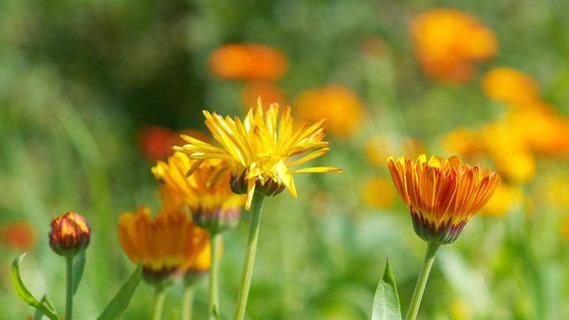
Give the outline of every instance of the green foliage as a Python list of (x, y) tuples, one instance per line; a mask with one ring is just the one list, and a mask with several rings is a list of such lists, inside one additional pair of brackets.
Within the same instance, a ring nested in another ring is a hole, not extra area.
[(139, 265), (134, 271), (128, 280), (122, 286), (117, 294), (107, 306), (101, 314), (97, 319), (100, 320), (111, 320), (118, 319), (127, 307), (129, 305), (130, 301), (138, 286), (142, 279), (142, 265)]
[(389, 260), (387, 260), (383, 276), (380, 280), (376, 289), (373, 301), (372, 315), (371, 320), (402, 320), (401, 311), (399, 298), (396, 283)]
[(73, 271), (73, 294), (75, 295), (77, 291), (83, 275), (85, 267), (86, 259), (86, 250), (82, 250), (75, 258), (74, 256)]

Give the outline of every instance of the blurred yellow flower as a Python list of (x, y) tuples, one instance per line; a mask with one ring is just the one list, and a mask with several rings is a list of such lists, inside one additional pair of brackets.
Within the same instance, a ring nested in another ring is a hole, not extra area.
[(306, 90), (297, 98), (295, 111), (300, 118), (306, 120), (315, 122), (326, 118), (324, 125), (329, 132), (334, 135), (343, 138), (351, 137), (361, 129), (364, 118), (364, 108), (359, 98), (350, 88), (339, 85), (331, 85), (318, 89)]
[(175, 147), (176, 150), (186, 153), (190, 158), (199, 160), (194, 169), (207, 159), (225, 160), (216, 169), (214, 176), (229, 171), (231, 175), (230, 182), (233, 191), (239, 194), (247, 193), (246, 209), (249, 209), (256, 189), (266, 196), (273, 196), (278, 194), (286, 188), (294, 198), (298, 196), (292, 175), (300, 173), (318, 173), (331, 172), (340, 173), (341, 169), (333, 167), (312, 167), (297, 169), (293, 168), (325, 155), (329, 151), (328, 142), (324, 141), (325, 132), (322, 126), (323, 120), (313, 124), (297, 125), (291, 116), (290, 106), (285, 107), (279, 114), (279, 105), (273, 104), (265, 112), (259, 100), (258, 105), (250, 110), (242, 122), (239, 118), (223, 117), (216, 113), (204, 112), (207, 126), (220, 146), (216, 146), (189, 136), (182, 136), (189, 143), (181, 147)]
[(503, 183), (497, 187), (497, 188), (494, 194), (483, 208), (480, 213), (484, 215), (498, 216), (502, 216), (506, 214), (511, 210), (522, 203), (523, 199), (523, 194), (521, 190), (517, 187)]
[(285, 55), (279, 50), (266, 46), (258, 44), (228, 44), (212, 52), (210, 59), (210, 68), (213, 74), (226, 79), (247, 80), (275, 80), (281, 78), (285, 73), (287, 69), (287, 61)]
[(286, 100), (284, 94), (280, 88), (272, 82), (262, 81), (249, 81), (243, 89), (242, 94), (243, 106), (248, 110), (252, 106), (256, 105), (258, 100), (261, 100), (264, 108), (267, 109), (271, 104), (275, 103), (280, 104), (284, 104)]
[(496, 153), (492, 155), (497, 172), (507, 180), (511, 182), (519, 183), (531, 181), (534, 178), (536, 169), (535, 158), (531, 153), (527, 152), (511, 153), (502, 152), (500, 153)]
[(486, 95), (492, 99), (503, 103), (509, 106), (522, 107), (540, 99), (540, 91), (538, 83), (531, 77), (515, 69), (503, 67), (498, 67), (490, 70), (482, 79), (482, 86)]
[(148, 208), (140, 208), (135, 211), (121, 214), (119, 218), (119, 226), (118, 233), (120, 242), (124, 251), (133, 262), (143, 264), (145, 279), (151, 282), (160, 281), (174, 274), (180, 274), (196, 263), (196, 259), (208, 248), (209, 236), (205, 230), (199, 228), (190, 221), (188, 217), (181, 209), (162, 211), (153, 219)]
[(360, 189), (363, 202), (372, 207), (381, 209), (389, 207), (393, 205), (395, 198), (395, 193), (392, 188), (388, 179), (381, 177), (374, 177), (365, 182)]
[(385, 160), (390, 154), (397, 153), (401, 153), (415, 157), (425, 152), (425, 149), (420, 140), (413, 138), (403, 138), (398, 141), (391, 140), (384, 136), (374, 136), (369, 138), (365, 146), (365, 153), (368, 160), (373, 164), (379, 166), (385, 166)]
[(472, 130), (464, 128), (458, 128), (443, 136), (441, 140), (442, 145), (445, 151), (455, 154), (459, 154), (465, 156), (471, 156), (480, 153), (483, 147), (481, 144), (480, 137), (479, 133)]
[(441, 243), (450, 243), (456, 240), (469, 219), (486, 204), (494, 192), (499, 183), (500, 179), (497, 174), (488, 169), (484, 169), (479, 165), (473, 166), (463, 163), (457, 156), (448, 158), (432, 156), (428, 161), (424, 154), (414, 160), (404, 157), (396, 159), (389, 157), (387, 163), (394, 184), (405, 203), (409, 208), (415, 231), (423, 240)]
[(569, 241), (569, 218), (565, 218), (563, 222), (561, 228), (561, 233), (563, 236), (565, 240)]
[(467, 320), (471, 319), (471, 311), (469, 307), (463, 300), (457, 298), (452, 301), (450, 307), (451, 319), (454, 320)]
[(416, 16), (411, 23), (411, 32), (415, 53), (425, 73), (435, 79), (453, 83), (464, 83), (472, 77), (474, 63), (488, 59), (496, 55), (497, 51), (497, 43), (495, 34), (489, 29), (482, 25), (476, 17), (460, 11), (451, 9), (434, 9)]
[[(174, 193), (183, 199), (190, 208), (194, 223), (215, 233), (223, 229), (235, 226), (239, 220), (240, 210), (244, 203), (245, 197), (233, 193), (230, 186), (230, 173), (226, 171), (219, 171), (218, 167), (223, 166), (222, 160), (209, 160), (203, 161), (193, 160), (183, 153), (176, 152), (165, 162), (159, 161), (151, 170), (155, 177)], [(187, 176), (191, 170), (193, 174)], [(191, 169), (196, 166), (195, 170)]]

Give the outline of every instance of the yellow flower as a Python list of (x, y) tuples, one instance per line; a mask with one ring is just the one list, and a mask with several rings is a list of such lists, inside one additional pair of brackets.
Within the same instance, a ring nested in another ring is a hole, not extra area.
[(341, 169), (332, 167), (312, 167), (296, 169), (296, 167), (324, 155), (329, 151), (328, 142), (322, 140), (326, 134), (322, 126), (323, 120), (314, 124), (298, 126), (290, 115), (290, 107), (285, 107), (279, 116), (279, 105), (273, 104), (264, 112), (260, 100), (257, 106), (251, 109), (242, 122), (239, 118), (223, 117), (216, 113), (204, 112), (206, 119), (205, 123), (220, 146), (216, 146), (189, 136), (182, 136), (189, 143), (181, 147), (175, 147), (176, 150), (186, 153), (190, 158), (200, 160), (198, 164), (207, 159), (215, 159), (222, 160), (214, 175), (221, 174), (228, 170), (231, 174), (231, 187), (234, 192), (242, 194), (247, 193), (246, 209), (250, 207), (255, 189), (267, 196), (273, 196), (281, 192), (286, 188), (293, 197), (297, 196), (293, 175), (299, 173), (341, 172)]
[(120, 215), (118, 233), (121, 246), (130, 259), (136, 263), (142, 263), (145, 277), (149, 282), (161, 281), (172, 275), (184, 273), (208, 247), (209, 237), (207, 231), (199, 228), (191, 222), (186, 214), (181, 209), (162, 211), (153, 219), (148, 208), (140, 208), (133, 212), (124, 213)]
[(465, 156), (469, 156), (474, 155), (479, 153), (483, 147), (480, 141), (480, 135), (475, 131), (464, 128), (458, 128), (443, 136), (442, 141), (443, 148), (447, 151), (454, 154), (459, 154)]
[[(183, 153), (175, 152), (166, 162), (160, 161), (151, 169), (156, 178), (163, 183), (169, 190), (183, 199), (186, 204), (190, 207), (194, 221), (198, 225), (214, 233), (233, 226), (237, 223), (240, 215), (240, 209), (243, 205), (245, 200), (243, 196), (234, 194), (230, 187), (230, 173), (226, 171), (221, 171), (217, 168), (225, 166), (223, 161), (214, 159), (205, 161), (193, 160)], [(191, 170), (192, 174), (188, 175)]]
[(482, 80), (482, 84), (484, 91), (488, 97), (511, 106), (522, 107), (540, 99), (540, 91), (538, 83), (532, 78), (526, 74), (511, 68), (499, 67), (491, 70), (487, 73)]
[(563, 238), (567, 241), (569, 241), (569, 218), (566, 218), (563, 222), (561, 227), (561, 231)]
[(521, 204), (523, 198), (523, 194), (520, 189), (514, 186), (509, 185), (502, 183), (497, 187), (495, 192), (493, 195), (481, 211), (481, 214), (485, 215), (498, 216), (502, 216), (506, 214), (516, 206)]
[(367, 204), (373, 207), (378, 208), (387, 208), (391, 206), (394, 202), (395, 198), (395, 194), (393, 190), (390, 186), (389, 180), (382, 177), (376, 177), (368, 180), (361, 188), (361, 196), (363, 201)]
[(457, 157), (446, 158), (434, 156), (427, 160), (425, 155), (421, 155), (414, 161), (409, 158), (401, 157), (396, 160), (391, 157), (388, 158), (387, 163), (395, 186), (405, 203), (409, 208), (415, 231), (423, 240), (444, 243), (450, 243), (456, 240), (464, 227), (471, 217), (485, 205), (494, 192), (500, 180), (497, 174), (488, 169), (483, 169), (480, 165), (472, 166), (464, 163)]
[(464, 83), (471, 78), (473, 71), (473, 64), (493, 57), (497, 51), (497, 43), (495, 35), (492, 31), (482, 25), (476, 17), (457, 10), (447, 9), (434, 9), (414, 17), (411, 26), (411, 32), (415, 53), (425, 73), (435, 79), (453, 83)]
[(364, 108), (358, 96), (350, 89), (344, 86), (336, 85), (332, 85), (319, 89), (305, 91), (297, 98), (295, 110), (299, 118), (315, 122), (326, 118), (325, 126), (331, 134), (343, 138), (351, 137), (361, 129), (364, 118)]

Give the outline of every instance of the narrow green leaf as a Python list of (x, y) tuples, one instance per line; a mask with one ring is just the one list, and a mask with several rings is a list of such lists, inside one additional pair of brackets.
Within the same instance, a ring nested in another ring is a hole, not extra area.
[[(39, 320), (43, 319), (44, 314), (45, 315), (43, 311), (37, 308), (34, 314), (34, 320)], [(53, 306), (49, 300), (48, 301), (47, 295), (44, 295), (42, 298), (41, 303), (48, 307), (49, 308), (54, 309)]]
[(13, 286), (14, 286), (19, 297), (27, 303), (35, 308), (40, 310), (50, 319), (54, 320), (58, 320), (59, 318), (56, 312), (49, 302), (43, 303), (39, 301), (31, 294), (22, 281), (19, 269), (19, 265), (25, 256), (25, 253), (18, 257), (13, 260), (11, 268), (11, 275)]
[(122, 313), (128, 305), (138, 285), (142, 279), (142, 267), (143, 266), (139, 265), (127, 281), (123, 285), (117, 294), (113, 299), (107, 306), (101, 315), (96, 319), (101, 320), (111, 320), (118, 319)]
[(75, 295), (78, 289), (80, 281), (81, 281), (84, 271), (86, 260), (86, 250), (82, 250), (75, 258), (75, 260), (73, 266), (73, 295)]
[(383, 277), (379, 282), (374, 296), (371, 320), (400, 320), (402, 319), (399, 300), (395, 278), (388, 260), (387, 260)]

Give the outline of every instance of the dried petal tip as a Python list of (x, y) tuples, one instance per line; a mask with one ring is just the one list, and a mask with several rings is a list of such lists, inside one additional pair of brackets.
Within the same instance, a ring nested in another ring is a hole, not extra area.
[(51, 222), (51, 230), (49, 234), (50, 248), (60, 256), (73, 256), (85, 249), (89, 245), (91, 229), (90, 228), (85, 217), (75, 212), (70, 211), (59, 217), (54, 218)]

